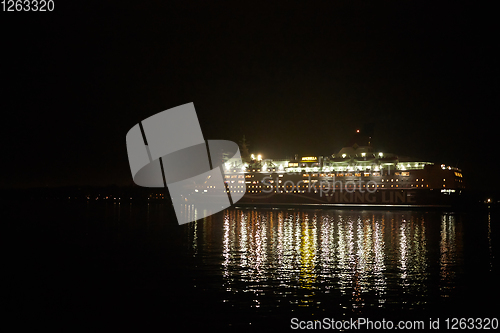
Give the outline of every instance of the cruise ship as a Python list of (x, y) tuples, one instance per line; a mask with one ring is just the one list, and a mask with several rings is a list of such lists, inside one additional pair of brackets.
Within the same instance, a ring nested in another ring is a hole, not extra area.
[(450, 207), (456, 203), (464, 188), (462, 171), (455, 167), (415, 159), (377, 150), (371, 145), (371, 137), (357, 130), (351, 141), (337, 153), (327, 156), (296, 156), (291, 159), (267, 159), (258, 154), (250, 154), (244, 138), (240, 145), (242, 163), (238, 164), (229, 162), (224, 163), (224, 173), (227, 192), (234, 193), (240, 191), (246, 194), (237, 202), (235, 206), (292, 206), (299, 205), (316, 206), (383, 207), (390, 206), (413, 207)]

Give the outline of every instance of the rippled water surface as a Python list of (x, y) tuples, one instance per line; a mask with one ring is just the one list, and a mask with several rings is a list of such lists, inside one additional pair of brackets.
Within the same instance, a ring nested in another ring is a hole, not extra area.
[(410, 211), (312, 210), (249, 210), (231, 209), (199, 221), (178, 226), (171, 210), (163, 205), (82, 205), (56, 207), (44, 206), (44, 213), (52, 213), (52, 220), (33, 212), (18, 212), (11, 217), (19, 257), (13, 261), (13, 271), (17, 273), (10, 302), (15, 309), (47, 318), (59, 313), (68, 320), (103, 320), (120, 324), (128, 322), (182, 322), (187, 327), (273, 327), (287, 329), (293, 316), (302, 319), (381, 317), (393, 320), (417, 317), (476, 316), (492, 316), (497, 300), (491, 297), (498, 289), (497, 238), (499, 213), (488, 210), (472, 213)]

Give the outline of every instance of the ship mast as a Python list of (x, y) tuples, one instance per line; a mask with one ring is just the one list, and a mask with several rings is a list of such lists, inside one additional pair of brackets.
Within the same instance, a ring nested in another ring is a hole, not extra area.
[(250, 154), (248, 150), (249, 145), (250, 146), (246, 141), (244, 134), (242, 140), (239, 141), (240, 148), (242, 161), (247, 163), (250, 162)]

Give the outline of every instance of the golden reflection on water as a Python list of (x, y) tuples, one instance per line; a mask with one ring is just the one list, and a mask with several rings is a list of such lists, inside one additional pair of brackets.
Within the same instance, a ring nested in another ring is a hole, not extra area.
[(487, 226), (488, 230), (487, 235), (488, 240), (489, 258), (489, 268), (490, 272), (493, 271), (493, 264), (494, 258), (492, 244), (492, 239), (491, 220), (491, 213), (492, 212), (488, 211), (487, 220)]
[(454, 288), (457, 272), (457, 267), (461, 267), (462, 255), (462, 239), (456, 236), (462, 234), (461, 230), (456, 230), (461, 228), (461, 225), (456, 223), (455, 215), (451, 214), (443, 214), (441, 218), (441, 226), (440, 259), (440, 271), (441, 281), (440, 288), (442, 297), (448, 297), (450, 292)]
[[(364, 307), (367, 297), (375, 306), (382, 307), (387, 301), (398, 302), (394, 295), (409, 294), (424, 298), (429, 291), (430, 262), (428, 226), (425, 213), (405, 212), (367, 212), (323, 210), (311, 211), (289, 210), (228, 210), (224, 212), (221, 239), (222, 272), (225, 290), (233, 292), (251, 292), (260, 295), (278, 290), (281, 295), (300, 293), (301, 297), (294, 303), (301, 307), (314, 305), (314, 296), (319, 293), (335, 293), (349, 299), (353, 308)], [(453, 214), (442, 213), (441, 218), (439, 246), (439, 264), (440, 296), (447, 296), (454, 285), (456, 276), (456, 267), (461, 257), (461, 232)], [(193, 248), (195, 255), (199, 250), (198, 228), (203, 228), (203, 244), (215, 244), (214, 240), (205, 237), (218, 237), (212, 230), (217, 228), (210, 217), (201, 224), (195, 223), (191, 226)], [(259, 306), (258, 296), (255, 306)]]

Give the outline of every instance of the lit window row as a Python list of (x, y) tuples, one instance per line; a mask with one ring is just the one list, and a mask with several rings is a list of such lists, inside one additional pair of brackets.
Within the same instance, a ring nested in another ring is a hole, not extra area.
[[(313, 189), (320, 188), (332, 188), (329, 186), (324, 185), (320, 186), (300, 185), (295, 186), (293, 185), (280, 185), (277, 187), (285, 189), (288, 188), (294, 189), (292, 188), (300, 188), (305, 189), (309, 188)], [(393, 187), (399, 188), (400, 184), (387, 184), (387, 186), (384, 184), (374, 184), (370, 185), (362, 184), (362, 188), (370, 187), (375, 188), (390, 188), (388, 187), (395, 188)], [(430, 186), (427, 184), (405, 184), (400, 187), (407, 188), (411, 187), (422, 188), (427, 188)], [(360, 185), (356, 184), (346, 184), (340, 187), (346, 188), (360, 188)], [(247, 186), (251, 189), (258, 188), (262, 188), (262, 186)], [(268, 188), (272, 185), (264, 185), (264, 187)], [(339, 188), (339, 185), (335, 185), (335, 188)]]

